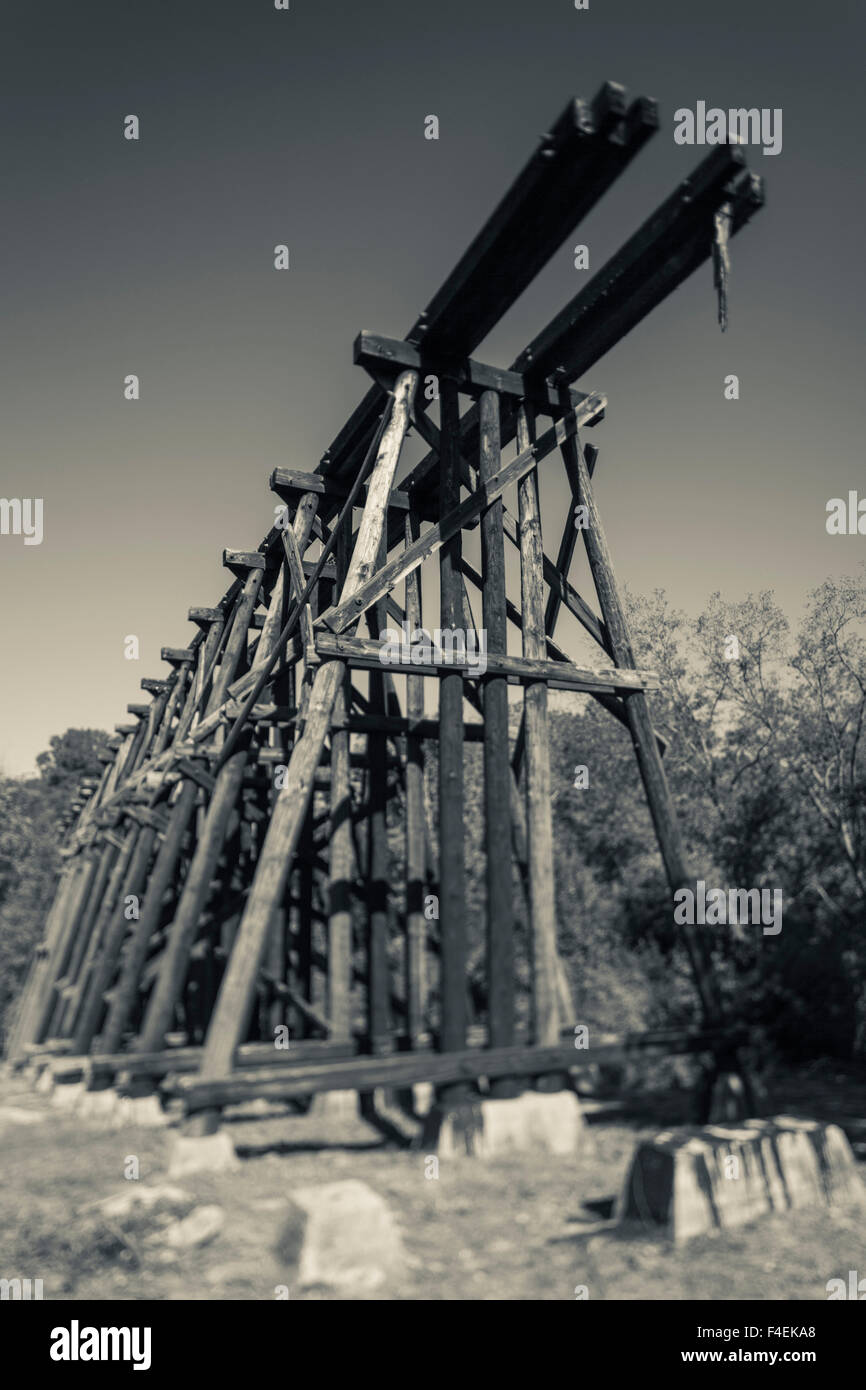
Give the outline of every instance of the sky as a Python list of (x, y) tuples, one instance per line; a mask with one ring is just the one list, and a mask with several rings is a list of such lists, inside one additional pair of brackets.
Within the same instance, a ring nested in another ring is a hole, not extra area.
[[(572, 95), (591, 97), (608, 78), (659, 101), (661, 130), (473, 355), (505, 366), (588, 278), (574, 267), (573, 241), (588, 244), (592, 274), (707, 152), (674, 143), (674, 111), (697, 104), (783, 109), (783, 144), (778, 156), (748, 148), (749, 167), (766, 177), (767, 205), (731, 244), (730, 328), (722, 336), (707, 263), (577, 383), (608, 395), (596, 489), (620, 581), (639, 592), (664, 587), (674, 605), (696, 614), (716, 589), (732, 600), (769, 587), (795, 622), (810, 589), (866, 560), (866, 537), (826, 534), (826, 501), (865, 487), (862, 362), (864, 182), (859, 104), (864, 28), (853, 4), (736, 0), (712, 7), (679, 0), (594, 0), (581, 12), (568, 0), (437, 0), (437, 4), (295, 0), (282, 12), (267, 0), (149, 0), (145, 5), (6, 1), (0, 22), (2, 321), (0, 497), (43, 499), (43, 543), (0, 534), (0, 772), (26, 774), (52, 735), (71, 727), (114, 728), (146, 676), (168, 675), (158, 650), (190, 641), (189, 605), (214, 605), (230, 583), (221, 550), (256, 546), (274, 516), (267, 476), (278, 465), (312, 470), (369, 384), (351, 358), (359, 329), (403, 336)], [(546, 517), (568, 503), (555, 455), (541, 482)], [(290, 270), (273, 269), (275, 244), (290, 246)], [(726, 374), (739, 375), (740, 400), (723, 399)], [(123, 139), (124, 116), (140, 118), (140, 140)], [(124, 377), (140, 377), (140, 400), (124, 400)], [(439, 141), (424, 140), (426, 115), (439, 116)], [(123, 657), (128, 635), (139, 637), (140, 661)]]

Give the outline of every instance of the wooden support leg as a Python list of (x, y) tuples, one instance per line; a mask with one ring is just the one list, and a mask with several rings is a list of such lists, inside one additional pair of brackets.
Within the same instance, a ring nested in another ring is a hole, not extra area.
[[(514, 1042), (514, 929), (512, 863), (509, 851), (511, 832), (507, 679), (503, 677), (486, 678), (482, 686), (484, 725), (484, 785), (487, 915), (488, 1046), (508, 1047)], [(489, 653), (507, 653), (505, 562), (501, 498), (483, 513), (481, 524), (483, 595), (482, 621)], [(495, 391), (484, 391), (479, 402), (480, 447), (479, 474), (482, 484), (500, 468), (499, 397)], [(509, 1078), (499, 1078), (490, 1085), (493, 1097), (515, 1094)]]
[(66, 1036), (76, 1008), (77, 990), (82, 980), (86, 962), (90, 957), (93, 948), (95, 931), (99, 922), (106, 889), (114, 864), (120, 852), (116, 845), (109, 843), (103, 847), (91, 887), (88, 892), (86, 904), (82, 912), (76, 929), (75, 938), (66, 971), (67, 984), (62, 996), (58, 998), (50, 1029), (50, 1035), (60, 1037)]
[[(524, 720), (526, 735), (526, 792), (530, 907), (532, 942), (533, 1016), (533, 1040), (538, 1045), (551, 1045), (557, 1041), (560, 1029), (558, 990), (552, 816), (550, 789), (548, 708), (547, 685), (542, 681), (526, 684), (524, 692)], [(544, 607), (542, 564), (543, 555), (537, 469), (533, 469), (519, 481), (519, 513), (521, 565), (521, 600), (523, 615), (523, 655), (532, 659), (545, 656)], [(518, 411), (517, 432), (518, 450), (530, 447), (530, 426), (525, 407)]]
[[(689, 870), (680, 831), (655, 736), (646, 695), (642, 690), (624, 695), (625, 709), (645, 790), (671, 891), (687, 886), (694, 892), (695, 880)], [(634, 662), (634, 653), (626, 615), (620, 599), (607, 542), (594, 496), (587, 463), (579, 439), (575, 436), (567, 441), (568, 465), (577, 481), (579, 502), (587, 508), (588, 524), (582, 532), (603, 618), (609, 634), (612, 654), (617, 666), (631, 666)], [(721, 1021), (720, 1002), (705, 943), (698, 930), (686, 926), (682, 928), (707, 1026), (713, 1026)]]
[[(209, 1029), (202, 1064), (202, 1076), (219, 1076), (230, 1070), (236, 1048), (246, 1033), (254, 1000), (256, 977), (263, 957), (272, 910), (281, 897), (313, 790), (315, 772), (319, 763), (345, 668), (341, 660), (326, 661), (318, 668), (312, 686), (303, 735), (292, 749), (287, 776), (266, 836), (233, 954), (225, 975)], [(374, 566), (385, 521), (387, 506), (417, 380), (417, 371), (402, 372), (395, 385), (390, 417), (381, 439), (369, 486), (366, 505), (342, 597), (348, 598), (370, 574)]]
[[(352, 804), (350, 774), (350, 735), (346, 728), (333, 728), (331, 735), (331, 754), (328, 931), (328, 990), (327, 1007), (332, 1039), (340, 1041), (349, 1040), (352, 1030), (352, 922), (351, 899), (354, 858), (352, 830)], [(336, 559), (338, 584), (342, 589), (348, 564), (345, 524), (338, 535)], [(344, 720), (348, 712), (349, 673), (347, 669), (339, 686), (333, 713), (338, 720)]]
[[(466, 1046), (467, 1016), (466, 976), (467, 972), (464, 811), (463, 681), (459, 673), (441, 678), (439, 685), (439, 848), (440, 863), (439, 912), (441, 939), (441, 1008), (440, 1045), (443, 1051), (458, 1051)], [(457, 389), (444, 379), (441, 384), (440, 508), (443, 516), (458, 505), (460, 486), (459, 457), (459, 411)], [(459, 567), (462, 537), (459, 530), (440, 550), (440, 620), (442, 628), (461, 628), (463, 621), (463, 578)], [(441, 1099), (446, 1105), (467, 1097), (468, 1088), (460, 1085), (443, 1088)]]
[[(426, 866), (426, 832), (423, 741), (420, 735), (410, 732), (406, 740), (405, 794), (406, 804), (406, 1024), (410, 1047), (416, 1047), (425, 1025), (426, 982), (425, 978), (426, 924), (424, 909)], [(420, 628), (422, 619), (420, 573), (416, 568), (407, 577), (405, 583), (405, 610), (411, 633)], [(410, 720), (424, 718), (424, 678), (410, 675), (407, 679), (407, 714)], [(405, 536), (407, 547), (417, 539), (420, 531), (417, 514), (409, 512), (406, 519)]]
[(122, 887), (126, 879), (140, 833), (139, 827), (134, 825), (128, 829), (123, 848), (116, 860), (93, 934), (93, 945), (97, 953), (90, 976), (86, 981), (75, 1017), (71, 1021), (69, 1030), (74, 1040), (72, 1050), (79, 1055), (87, 1051), (92, 1033), (91, 1021), (101, 1010), (103, 990), (107, 988), (106, 973), (110, 974), (109, 966), (121, 944), (126, 926), (122, 911), (117, 909)]
[[(313, 1003), (313, 902), (314, 874), (312, 861), (313, 851), (313, 841), (311, 815), (309, 809), (300, 833), (297, 861), (297, 896), (296, 929), (298, 964), (295, 982), (299, 997), (309, 1005)], [(309, 1036), (308, 1015), (301, 1011), (296, 1011), (298, 1030), (302, 1036)]]
[(141, 914), (128, 941), (119, 980), (115, 989), (102, 1037), (102, 1048), (107, 1054), (118, 1051), (138, 994), (144, 965), (151, 940), (161, 918), (165, 893), (172, 881), (197, 798), (198, 788), (194, 781), (185, 780), (172, 807), (169, 823), (147, 882)]
[(96, 870), (96, 855), (91, 851), (84, 854), (79, 860), (65, 908), (65, 919), (58, 933), (53, 955), (45, 974), (42, 990), (34, 1008), (31, 1036), (23, 1041), (39, 1044), (46, 1038), (55, 1005), (55, 989), (63, 977), (73, 946), (76, 932)]
[(183, 987), (190, 954), (231, 815), (239, 796), (247, 755), (245, 748), (228, 760), (219, 772), (201, 835), (196, 845), (171, 928), (158, 979), (149, 1001), (140, 1037), (135, 1050), (139, 1052), (152, 1052), (162, 1048), (166, 1031), (170, 1029), (173, 1013)]
[[(246, 744), (220, 768), (169, 934), (157, 982), (149, 1001), (137, 1050), (149, 1052), (161, 1048), (183, 988), (190, 955), (210, 888), (211, 881), (239, 795), (249, 749)], [(257, 602), (263, 576), (262, 568), (253, 567), (247, 575), (235, 606), (230, 633), (208, 705), (216, 709), (221, 704), (240, 662), (245, 656), (251, 616)]]
[(34, 1041), (33, 1030), (40, 1005), (51, 980), (51, 971), (56, 958), (56, 950), (66, 924), (70, 897), (78, 880), (80, 864), (76, 861), (65, 864), (46, 923), (43, 941), (37, 946), (36, 953), (13, 1027), (7, 1043), (7, 1056), (14, 1061), (20, 1059), (24, 1048)]
[[(367, 735), (367, 762), (369, 778), (367, 888), (367, 935), (368, 957), (367, 1022), (371, 1052), (381, 1051), (386, 1044), (390, 1025), (390, 981), (388, 955), (388, 897), (389, 889), (387, 823), (387, 738), (385, 734), (371, 733)], [(369, 702), (371, 715), (383, 715), (386, 711), (384, 672), (371, 670), (369, 682)], [(387, 626), (385, 606), (382, 602), (367, 612), (371, 636), (378, 639)], [(380, 550), (380, 567), (386, 558), (383, 546)]]

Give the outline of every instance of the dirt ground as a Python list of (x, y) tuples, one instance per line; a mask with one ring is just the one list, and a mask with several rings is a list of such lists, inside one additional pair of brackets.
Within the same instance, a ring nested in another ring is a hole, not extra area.
[[(147, 1128), (113, 1129), (56, 1109), (13, 1076), (0, 1082), (0, 1107), (10, 1107), (15, 1117), (0, 1124), (0, 1277), (43, 1278), (45, 1299), (160, 1300), (275, 1299), (286, 1285), (291, 1299), (329, 1299), (337, 1296), (325, 1287), (300, 1290), (292, 1283), (297, 1270), (279, 1254), (289, 1195), (297, 1187), (350, 1178), (362, 1180), (388, 1201), (407, 1251), (408, 1271), (399, 1279), (362, 1296), (379, 1300), (573, 1300), (580, 1285), (590, 1299), (825, 1300), (827, 1280), (866, 1270), (866, 1212), (856, 1208), (817, 1209), (765, 1218), (748, 1228), (694, 1240), (678, 1250), (662, 1238), (617, 1234), (599, 1227), (599, 1206), (616, 1194), (638, 1138), (658, 1131), (638, 1118), (605, 1119), (588, 1125), (577, 1158), (442, 1159), (438, 1178), (430, 1178), (424, 1153), (390, 1148), (362, 1121), (316, 1121), (311, 1117), (252, 1118), (231, 1127), (243, 1157), (240, 1171), (167, 1179), (168, 1130)], [(861, 1117), (866, 1135), (866, 1094), (860, 1080), (824, 1071), (793, 1074), (777, 1093), (788, 1114)], [(143, 1215), (107, 1218), (96, 1205), (102, 1198), (130, 1191), (131, 1158), (137, 1160), (138, 1181), (143, 1187), (171, 1182), (187, 1195), (179, 1204), (159, 1204)], [(220, 1232), (207, 1244), (189, 1251), (169, 1249), (158, 1234), (178, 1217), (203, 1205), (217, 1205), (224, 1215)]]

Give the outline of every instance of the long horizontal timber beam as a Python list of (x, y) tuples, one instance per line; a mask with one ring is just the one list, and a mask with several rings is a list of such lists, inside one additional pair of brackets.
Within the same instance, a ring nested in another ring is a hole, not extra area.
[[(728, 201), (732, 206), (731, 236), (740, 230), (764, 204), (763, 181), (747, 171), (744, 151), (738, 146), (720, 146), (707, 156), (558, 315), (554, 317), (514, 360), (510, 370), (538, 383), (550, 377), (556, 385), (573, 382), (587, 371), (670, 293), (711, 256), (713, 214)], [(420, 510), (429, 508), (436, 494), (438, 461), (434, 450), (420, 461), (400, 484)], [(478, 413), (474, 406), (460, 419), (461, 453), (467, 460), (476, 458), (478, 445)], [(503, 448), (515, 435), (517, 414), (507, 396), (502, 403), (501, 431)], [(389, 527), (389, 543), (397, 544), (396, 527)]]
[(623, 1060), (658, 1047), (670, 1054), (709, 1051), (730, 1038), (717, 1030), (693, 1033), (625, 1036), (619, 1041), (594, 1045), (591, 1049), (575, 1050), (574, 1039), (543, 1047), (519, 1046), (432, 1054), (422, 1051), (412, 1054), (355, 1058), (341, 1063), (307, 1064), (292, 1068), (281, 1066), (206, 1079), (178, 1076), (167, 1082), (164, 1089), (182, 1101), (187, 1113), (242, 1102), (253, 1097), (288, 1098), (336, 1090), (370, 1091), (378, 1087), (401, 1087), (421, 1082), (439, 1085), (482, 1077), (515, 1076), (534, 1077)]
[[(296, 502), (299, 495), (311, 492), (319, 495), (344, 501), (349, 494), (349, 487), (320, 474), (285, 468), (277, 468), (270, 474), (269, 487), (286, 501)], [(388, 506), (404, 512), (409, 509), (410, 503), (408, 495), (395, 489), (389, 496)], [(367, 490), (364, 486), (358, 496), (358, 505), (362, 507), (366, 499)], [(334, 577), (333, 566), (329, 577)]]
[(478, 345), (539, 272), (575, 226), (583, 219), (658, 128), (657, 103), (641, 97), (628, 107), (625, 89), (616, 83), (605, 83), (589, 106), (579, 99), (571, 100), (540, 145), (407, 337), (414, 341), (424, 340), (435, 351), (463, 355)]
[[(594, 691), (610, 693), (658, 688), (658, 673), (646, 670), (611, 668), (600, 670), (580, 668), (567, 661), (525, 658), (495, 653), (468, 653), (457, 648), (423, 657), (421, 646), (388, 656), (382, 642), (322, 633), (315, 637), (316, 653), (320, 659), (343, 658), (350, 667), (385, 670), (393, 674), (405, 673), (419, 676), (436, 677), (457, 673), (469, 679), (478, 679), (480, 674), (504, 676), (512, 683), (541, 680), (553, 687), (590, 693)], [(478, 671), (481, 660), (484, 664), (484, 672)]]
[(764, 204), (763, 180), (747, 171), (744, 151), (740, 146), (719, 147), (703, 160), (692, 173), (515, 360), (514, 369), (538, 380), (552, 376), (556, 382), (571, 382), (583, 374), (712, 254), (712, 216), (726, 201), (732, 204), (731, 235), (739, 231)]
[[(483, 391), (494, 390), (501, 396), (511, 396), (516, 401), (529, 400), (538, 410), (560, 414), (563, 404), (561, 392), (551, 384), (538, 381), (511, 370), (503, 369), (469, 358), (459, 360), (440, 358), (429, 352), (425, 342), (419, 348), (410, 342), (363, 331), (357, 337), (354, 344), (354, 362), (374, 374), (412, 369), (423, 375), (431, 374), (455, 384), (461, 392), (478, 397)], [(586, 393), (573, 390), (570, 402), (572, 408), (578, 407), (586, 397)], [(408, 495), (401, 492), (401, 506), (409, 507)], [(595, 418), (586, 421), (587, 426), (595, 423), (603, 413), (603, 407)]]
[(443, 545), (535, 466), (590, 418), (594, 418), (607, 401), (604, 396), (594, 393), (585, 398), (569, 416), (554, 425), (450, 512), (357, 589), (349, 599), (325, 611), (317, 621), (316, 627), (326, 626), (338, 634), (353, 624), (370, 605), (382, 598), (421, 563), (441, 549)]
[[(608, 81), (590, 104), (575, 98), (567, 106), (458, 263), (405, 338), (440, 354), (461, 357), (470, 355), (658, 129), (657, 103), (641, 96), (628, 107), (624, 87)], [(339, 478), (354, 477), (383, 407), (384, 391), (373, 385), (324, 455), (317, 471)]]

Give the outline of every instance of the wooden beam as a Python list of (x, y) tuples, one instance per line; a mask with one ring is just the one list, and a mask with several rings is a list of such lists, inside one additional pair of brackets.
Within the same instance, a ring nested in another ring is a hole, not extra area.
[(537, 151), (485, 224), (407, 338), (451, 356), (464, 356), (480, 343), (570, 233), (589, 212), (659, 126), (655, 103), (641, 97), (629, 107), (624, 87), (606, 82), (591, 103), (572, 100), (543, 138)]
[[(416, 1045), (424, 1029), (427, 992), (426, 947), (426, 920), (424, 914), (426, 867), (426, 834), (423, 729), (424, 698), (423, 681), (411, 674), (406, 681), (407, 695), (405, 793), (406, 926), (405, 933), (405, 973), (406, 1027), (412, 1046)], [(416, 568), (405, 577), (405, 615), (412, 631), (416, 630), (422, 622), (422, 601), (420, 571)], [(413, 511), (405, 519), (405, 546), (410, 547), (419, 535), (419, 519)], [(440, 736), (437, 722), (435, 737)]]
[(348, 599), (331, 608), (318, 618), (317, 627), (326, 626), (339, 633), (358, 619), (368, 606), (388, 592), (417, 565), (437, 552), (495, 500), (565, 439), (575, 432), (580, 422), (593, 412), (597, 402), (605, 398), (593, 394), (571, 415), (553, 426), (534, 444), (519, 452), (518, 456), (461, 503), (457, 499), (453, 507), (444, 511), (441, 520), (425, 532), (414, 544), (390, 561)]
[[(388, 795), (388, 753), (386, 735), (372, 731), (367, 737), (364, 761), (369, 790), (367, 813), (367, 854), (364, 903), (366, 916), (367, 992), (367, 1028), (373, 1052), (382, 1051), (391, 1026), (389, 999), (391, 986), (388, 954), (389, 938), (389, 852), (386, 816)], [(387, 711), (384, 667), (371, 669), (368, 692), (370, 714), (384, 716)], [(371, 636), (386, 622), (385, 605), (381, 601), (366, 611)], [(384, 559), (384, 533), (380, 544), (379, 563)], [(346, 679), (351, 678), (347, 668)]]
[[(589, 212), (659, 126), (655, 102), (641, 96), (628, 107), (624, 87), (606, 82), (591, 103), (576, 99), (570, 102), (451, 273), (405, 338), (442, 355), (469, 356), (566, 238)], [(318, 471), (341, 479), (354, 478), (385, 400), (382, 387), (372, 387), (323, 456)]]
[(743, 147), (735, 145), (716, 147), (554, 319), (538, 334), (516, 360), (515, 369), (539, 380), (553, 376), (557, 383), (571, 382), (581, 376), (700, 265), (711, 257), (713, 212), (726, 201), (733, 201), (732, 234), (744, 226), (763, 204), (762, 180), (748, 173)]
[[(393, 371), (413, 369), (421, 375), (433, 374), (441, 381), (446, 380), (456, 385), (460, 391), (476, 397), (491, 389), (499, 395), (510, 395), (519, 400), (528, 399), (536, 406), (550, 413), (559, 413), (561, 406), (561, 392), (544, 381), (540, 384), (526, 379), (521, 374), (467, 358), (461, 361), (447, 360), (440, 361), (430, 354), (423, 345), (420, 349), (410, 342), (363, 331), (356, 338), (353, 350), (355, 363), (371, 371), (387, 368)], [(586, 398), (586, 393), (575, 390), (571, 394), (571, 408), (577, 408)], [(599, 402), (597, 415), (586, 420), (587, 425), (593, 424), (604, 411), (604, 404)], [(404, 493), (400, 504), (409, 507), (409, 496)], [(326, 482), (326, 489), (334, 489), (335, 484)]]
[[(407, 658), (389, 656), (386, 662), (382, 660), (384, 649), (382, 642), (325, 633), (316, 633), (316, 652), (325, 660), (341, 657), (352, 667), (431, 677), (446, 678), (455, 673), (466, 679), (482, 679), (484, 675), (508, 677), (511, 683), (543, 681), (558, 689), (571, 689), (588, 693), (656, 689), (659, 683), (657, 673), (646, 669), (604, 668), (580, 668), (567, 661), (505, 656), (489, 652), (483, 657), (444, 650), (425, 659)], [(479, 660), (486, 662), (486, 672), (480, 670)], [(445, 629), (443, 637), (452, 630)]]
[[(487, 893), (486, 942), (487, 992), (489, 1039), (491, 1048), (509, 1047), (514, 1043), (515, 1009), (513, 868), (509, 850), (511, 835), (507, 680), (500, 674), (485, 679), (482, 689), (484, 724), (484, 796), (485, 868)], [(507, 621), (504, 541), (502, 525), (503, 501), (497, 498), (481, 517), (482, 565), (482, 626), (486, 634), (489, 655), (507, 655)], [(479, 478), (483, 485), (495, 476), (501, 466), (498, 393), (492, 390), (483, 392), (479, 405), (480, 427)], [(493, 1082), (492, 1095), (506, 1096), (513, 1091), (506, 1078)]]
[(340, 1062), (243, 1070), (232, 1076), (227, 1073), (217, 1077), (179, 1076), (167, 1080), (164, 1090), (183, 1101), (187, 1113), (240, 1103), (256, 1097), (288, 1098), (336, 1090), (372, 1091), (378, 1087), (402, 1088), (420, 1081), (438, 1085), (471, 1082), (480, 1077), (515, 1076), (537, 1077), (627, 1060), (656, 1049), (669, 1054), (711, 1051), (719, 1044), (719, 1032), (698, 1032), (642, 1043), (640, 1034), (614, 1042), (598, 1043), (584, 1051), (574, 1049), (574, 1039), (543, 1047), (519, 1045), (502, 1049), (475, 1049), (431, 1055), (425, 1051), (381, 1057), (360, 1057)]
[[(316, 493), (322, 496), (343, 500), (349, 495), (349, 487), (326, 476), (320, 474), (285, 468), (277, 468), (272, 471), (269, 480), (270, 489), (287, 500), (294, 501), (299, 494), (308, 493)], [(406, 511), (410, 505), (408, 495), (396, 489), (390, 495), (388, 504), (389, 508)], [(364, 505), (359, 495), (358, 505)], [(364, 497), (367, 489), (362, 489)]]
[[(557, 944), (552, 816), (549, 759), (548, 695), (545, 681), (527, 683), (524, 690), (524, 721), (526, 748), (526, 819), (528, 835), (528, 880), (531, 942), (533, 1038), (537, 1045), (551, 1045), (558, 1037), (560, 1017), (556, 983)], [(526, 473), (519, 483), (519, 511), (523, 655), (525, 661), (536, 662), (544, 658), (545, 647), (541, 519), (537, 469)], [(518, 410), (517, 445), (521, 452), (529, 446), (532, 426), (526, 406)]]
[[(440, 963), (441, 1045), (444, 1051), (457, 1051), (464, 1047), (468, 1023), (466, 986), (468, 941), (466, 922), (462, 678), (458, 673), (443, 675), (439, 688), (438, 806)], [(446, 380), (440, 386), (441, 435), (439, 496), (443, 516), (453, 516), (459, 508), (460, 482), (458, 463), (459, 400), (456, 385)], [(460, 568), (462, 532), (454, 527), (440, 549), (440, 620), (445, 628), (460, 628), (463, 617), (463, 582)], [(458, 1089), (441, 1098), (444, 1102), (460, 1100), (464, 1092)]]
[[(713, 212), (726, 201), (733, 201), (732, 232), (741, 229), (764, 203), (762, 179), (745, 171), (745, 154), (739, 146), (730, 146), (714, 150), (624, 246), (514, 360), (510, 369), (540, 382), (549, 376), (557, 386), (583, 375), (657, 305), (711, 255)], [(402, 483), (420, 509), (435, 504), (437, 458), (433, 452), (420, 461)], [(461, 420), (461, 448), (464, 456), (474, 456), (478, 440), (478, 411), (472, 407)], [(503, 403), (501, 430), (503, 448), (514, 436), (516, 414)]]
[[(352, 1029), (352, 926), (351, 889), (355, 864), (352, 831), (352, 799), (350, 775), (350, 737), (347, 729), (349, 673), (345, 668), (335, 699), (331, 727), (331, 762), (329, 796), (328, 938), (327, 1010), (332, 1038), (349, 1039)], [(338, 585), (343, 587), (348, 569), (348, 517), (341, 527), (337, 542), (336, 564)]]

